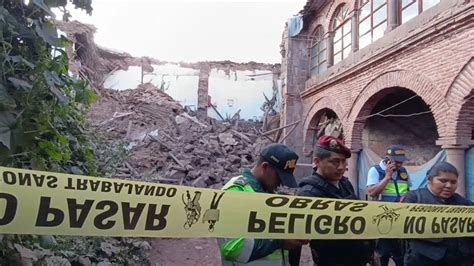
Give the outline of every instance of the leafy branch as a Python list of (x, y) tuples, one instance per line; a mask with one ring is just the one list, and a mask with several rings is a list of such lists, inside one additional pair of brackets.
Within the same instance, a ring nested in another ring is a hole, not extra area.
[[(54, 14), (50, 9), (61, 7), (62, 12), (66, 12), (67, 0), (33, 0), (26, 4), (22, 1), (11, 0), (2, 2), (0, 9), (0, 70), (2, 74), (0, 78), (0, 164), (8, 166), (89, 174), (94, 175), (97, 169), (85, 128), (86, 124), (84, 111), (96, 98), (86, 81), (74, 79), (68, 71), (68, 60), (65, 49), (69, 44), (65, 37), (59, 36), (55, 25)], [(79, 0), (71, 0), (72, 6), (85, 10), (88, 14), (92, 12), (91, 1)]]

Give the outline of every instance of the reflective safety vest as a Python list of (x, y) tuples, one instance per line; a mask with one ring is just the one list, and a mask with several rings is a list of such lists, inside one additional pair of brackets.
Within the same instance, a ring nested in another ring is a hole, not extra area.
[[(392, 177), (385, 187), (382, 193), (382, 201), (397, 202), (399, 201), (401, 196), (405, 195), (409, 191), (409, 187), (408, 178), (409, 178), (407, 170), (403, 166), (398, 172), (397, 170), (397, 175), (395, 179)], [(379, 174), (379, 181), (383, 180), (385, 176), (385, 171), (378, 165), (374, 165), (375, 168)]]
[[(289, 258), (288, 251), (282, 249), (278, 249), (266, 256), (253, 261), (249, 261), (254, 249), (254, 243), (259, 240), (239, 238), (237, 239), (219, 238), (218, 241), (222, 261), (222, 265), (260, 265), (264, 266), (289, 265)], [(232, 191), (239, 191), (252, 193), (256, 193), (250, 184), (249, 185), (244, 176), (238, 176), (231, 179), (223, 188), (223, 190)], [(273, 240), (263, 240), (266, 241), (275, 241)]]

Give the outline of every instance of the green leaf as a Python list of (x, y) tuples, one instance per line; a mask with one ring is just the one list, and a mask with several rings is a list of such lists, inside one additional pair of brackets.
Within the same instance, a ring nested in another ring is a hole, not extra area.
[(75, 96), (75, 100), (76, 102), (84, 104), (89, 105), (96, 101), (99, 97), (93, 92), (87, 83), (87, 82), (83, 81), (79, 81), (74, 84)]
[(0, 112), (0, 141), (3, 145), (9, 149), (11, 149), (11, 137), (12, 129), (15, 125), (16, 124), (16, 120), (13, 114), (9, 112)]
[(85, 10), (87, 10), (86, 11), (88, 15), (92, 15), (92, 11), (93, 9), (91, 5), (92, 4), (92, 0), (72, 0), (73, 5), (77, 8), (79, 8)]
[(55, 15), (50, 9), (44, 2), (43, 0), (33, 0), (32, 2), (37, 6), (41, 8), (42, 9), (53, 18), (55, 18)]
[(12, 16), (7, 9), (6, 9), (2, 6), (0, 6), (0, 14), (5, 25), (2, 25), (8, 34), (12, 36), (16, 36), (21, 35), (21, 38), (30, 38), (33, 36), (30, 29), (18, 21), (16, 17)]
[(63, 42), (62, 42), (61, 38), (58, 38), (57, 28), (50, 22), (39, 23), (38, 21), (35, 21), (35, 29), (38, 35), (46, 42), (53, 46), (58, 47), (62, 47)]
[(46, 81), (49, 86), (55, 86), (53, 85), (63, 86), (64, 84), (64, 82), (63, 81), (55, 71), (45, 71), (44, 70), (43, 75)]
[(67, 137), (63, 135), (59, 135), (58, 138), (58, 143), (62, 145), (68, 145), (69, 143), (69, 141)]
[(62, 80), (56, 72), (52, 71), (45, 71), (44, 70), (43, 75), (49, 87), (50, 91), (54, 94), (61, 104), (65, 105), (69, 103), (69, 98), (65, 95), (63, 91), (57, 87), (56, 86), (56, 85), (60, 86), (60, 87), (65, 85), (64, 81)]
[(45, 4), (49, 7), (58, 7), (60, 6), (65, 7), (67, 4), (67, 0), (45, 0)]
[(8, 92), (5, 87), (1, 83), (0, 86), (0, 107), (1, 105), (4, 109), (8, 109), (10, 110), (15, 108), (16, 106), (15, 100), (14, 99)]
[(50, 91), (54, 94), (61, 104), (66, 105), (69, 103), (69, 99), (61, 90), (54, 86), (50, 86)]
[(65, 158), (64, 157), (60, 149), (59, 149), (49, 141), (44, 141), (39, 143), (39, 146), (43, 152), (44, 152), (52, 159), (56, 161), (61, 161)]
[(30, 62), (22, 57), (23, 56), (18, 55), (16, 56), (7, 56), (7, 60), (8, 60), (14, 63), (22, 63), (31, 68), (32, 69), (36, 66)]
[(10, 61), (14, 63), (20, 63), (21, 61), (21, 56), (8, 56), (6, 57), (8, 61)]
[(11, 77), (7, 79), (15, 86), (15, 87), (20, 88), (20, 87), (30, 89), (33, 87), (30, 83), (24, 80), (19, 79)]

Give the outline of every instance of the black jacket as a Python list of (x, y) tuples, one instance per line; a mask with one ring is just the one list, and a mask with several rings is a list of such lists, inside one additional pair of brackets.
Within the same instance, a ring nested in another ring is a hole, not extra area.
[[(356, 263), (369, 261), (373, 253), (374, 245), (374, 241), (356, 240), (311, 240), (310, 245), (311, 249), (326, 260), (329, 260), (348, 265), (355, 265)], [(340, 180), (338, 188), (328, 182), (320, 176), (316, 174), (312, 174), (314, 175), (304, 178), (299, 185), (300, 187), (297, 194), (300, 196), (304, 196), (326, 198), (349, 199), (358, 199), (356, 195), (353, 187), (349, 180), (345, 177)], [(301, 250), (290, 250), (290, 265), (299, 265)]]
[[(469, 257), (474, 257), (474, 238), (438, 238), (436, 239), (414, 239), (408, 240), (408, 252), (412, 252), (415, 255), (421, 255), (429, 258), (433, 260), (438, 261), (444, 258), (448, 249), (457, 251), (462, 255)], [(407, 203), (421, 203), (426, 204), (449, 205), (473, 205), (470, 201), (457, 194), (450, 198), (444, 201), (435, 196), (427, 188), (423, 188), (407, 193), (403, 201)]]

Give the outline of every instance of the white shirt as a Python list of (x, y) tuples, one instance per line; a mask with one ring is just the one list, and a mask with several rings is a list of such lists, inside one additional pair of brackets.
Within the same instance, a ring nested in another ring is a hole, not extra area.
[[(367, 180), (367, 186), (369, 186), (377, 184), (380, 182), (380, 177), (378, 171), (374, 168), (376, 167), (371, 167), (369, 170)], [(386, 168), (384, 163), (383, 160), (379, 163), (379, 165), (381, 168), (381, 169), (385, 171)], [(394, 173), (392, 175), (392, 179), (396, 179), (397, 175), (397, 173), (395, 170)], [(408, 184), (410, 188), (411, 186), (411, 182), (409, 177), (408, 179)]]

